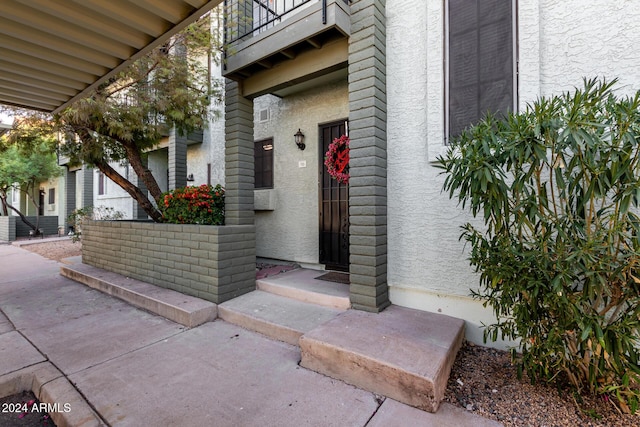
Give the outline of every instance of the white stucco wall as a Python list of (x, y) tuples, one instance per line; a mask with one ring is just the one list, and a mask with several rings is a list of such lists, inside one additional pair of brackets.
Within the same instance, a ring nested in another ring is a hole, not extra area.
[[(462, 317), (467, 321), (467, 338), (482, 343), (481, 322), (490, 322), (493, 318), (491, 311), (468, 297), (470, 288), (477, 286), (477, 277), (469, 267), (463, 243), (458, 241), (461, 225), (472, 218), (440, 191), (444, 180), (432, 163), (444, 150), (444, 92), (443, 49), (444, 13), (442, 1), (404, 0), (388, 0), (386, 4), (387, 31), (388, 173), (388, 278), (391, 301), (396, 304)], [(631, 0), (598, 0), (587, 4), (577, 0), (558, 2), (551, 0), (519, 1), (518, 9), (519, 77), (519, 108), (541, 95), (550, 95), (582, 85), (582, 77), (619, 77), (623, 92), (637, 90), (640, 85), (640, 55), (635, 47), (640, 44), (640, 33), (635, 28), (640, 19), (638, 4)]]
[[(480, 304), (468, 298), (469, 290), (477, 281), (468, 264), (462, 243), (458, 242), (459, 226), (469, 219), (441, 190), (443, 179), (430, 162), (430, 158), (440, 153), (444, 135), (443, 10), (442, 2), (425, 2), (418, 0), (387, 0), (387, 78), (388, 246), (388, 279), (391, 303), (465, 318), (467, 322), (467, 337), (478, 343), (482, 340), (478, 322), (490, 320), (490, 312), (486, 313)], [(408, 43), (407, 33), (415, 43)]]
[[(212, 102), (210, 106), (210, 115), (211, 119), (203, 131), (203, 140), (202, 144), (195, 144), (188, 147), (187, 152), (187, 175), (193, 174), (195, 181), (187, 183), (190, 185), (199, 185), (207, 183), (207, 164), (211, 164), (211, 185), (225, 185), (225, 138), (224, 107), (223, 103)], [(212, 85), (220, 88), (220, 92), (224, 92), (224, 86), (222, 77), (222, 68), (220, 59), (211, 57), (209, 65), (213, 81)], [(215, 32), (215, 23), (212, 29)]]
[[(44, 204), (44, 216), (58, 216), (60, 226), (64, 226), (65, 210), (65, 193), (64, 180), (63, 176), (59, 176), (40, 183), (40, 188), (43, 188), (45, 193)], [(54, 191), (54, 204), (49, 204), (49, 192), (52, 188)]]
[[(225, 171), (225, 150), (224, 127), (224, 115), (222, 111), (220, 116), (210, 122), (203, 132), (203, 143), (191, 145), (187, 149), (187, 175), (193, 174), (194, 178), (194, 182), (188, 182), (188, 185), (198, 185), (207, 184), (207, 164), (211, 164), (211, 185), (215, 186), (220, 183), (223, 187), (225, 183), (224, 175)], [(215, 108), (221, 109), (217, 105)]]
[(84, 174), (94, 173), (91, 169), (82, 168), (82, 169), (77, 170), (75, 174), (74, 174), (76, 182), (75, 187), (76, 188), (75, 195), (75, 207), (80, 208), (94, 204), (93, 203), (93, 199), (89, 201), (84, 201), (84, 195), (82, 190), (82, 186), (84, 181)]
[(640, 33), (637, 26), (640, 21), (640, 4), (635, 0), (593, 0), (586, 2), (575, 0), (559, 2), (552, 0), (540, 0), (540, 73), (542, 94), (547, 95), (579, 85), (583, 76), (591, 77), (604, 76), (609, 79), (619, 77), (624, 92), (635, 91), (640, 88), (640, 54), (637, 48), (640, 42)]
[[(97, 168), (92, 170), (94, 174), (93, 181), (93, 207), (104, 207), (111, 208), (115, 211), (120, 212), (124, 215), (123, 219), (129, 219), (133, 218), (133, 200), (125, 190), (108, 178), (105, 179), (104, 194), (99, 195), (99, 177), (100, 173)], [(126, 178), (134, 172), (130, 167), (115, 163), (110, 164), (119, 174)]]
[[(318, 125), (348, 118), (348, 91), (346, 81), (321, 87), (284, 98), (268, 96), (259, 97), (254, 100), (255, 123), (254, 128), (254, 140), (272, 137), (274, 149), (274, 185), (275, 209), (271, 211), (256, 211), (256, 224), (258, 232), (256, 238), (257, 256), (295, 261), (308, 266), (319, 268), (318, 228), (319, 222), (319, 195), (318, 184), (320, 167), (319, 132)], [(300, 151), (294, 143), (294, 135), (300, 129), (305, 135), (306, 150)], [(270, 120), (264, 122), (259, 122), (259, 114), (262, 109), (269, 109)], [(306, 166), (301, 167), (300, 162), (306, 162)]]
[(163, 148), (148, 153), (148, 167), (155, 179), (162, 192), (168, 191), (168, 148)]

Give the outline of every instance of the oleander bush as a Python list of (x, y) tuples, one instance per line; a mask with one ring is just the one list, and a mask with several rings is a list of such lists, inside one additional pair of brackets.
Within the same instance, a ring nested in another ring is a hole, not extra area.
[(212, 186), (207, 184), (199, 186), (189, 186), (175, 189), (162, 194), (160, 200), (161, 204), (160, 209), (162, 213), (164, 222), (182, 224), (224, 225), (224, 190), (220, 185)]
[(480, 274), (480, 286), (472, 294), (492, 306), (497, 321), (485, 327), (485, 340), (500, 337), (520, 342), (512, 352), (513, 359), (532, 381), (570, 381), (579, 391), (602, 394), (624, 412), (636, 412), (640, 395), (639, 338), (640, 308), (640, 220), (638, 208), (640, 197), (640, 91), (632, 96), (616, 96), (616, 81), (585, 80), (582, 88), (553, 97), (542, 98), (527, 107), (526, 111), (501, 118), (488, 117), (453, 141), (447, 153), (438, 160), (445, 176), (444, 189), (483, 222), (483, 227), (464, 224), (461, 238), (470, 244), (470, 262)]

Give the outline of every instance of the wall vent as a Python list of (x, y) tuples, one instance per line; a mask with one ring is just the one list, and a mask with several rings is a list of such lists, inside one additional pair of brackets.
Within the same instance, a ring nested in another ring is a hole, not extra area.
[(265, 122), (269, 120), (270, 118), (269, 109), (263, 109), (259, 111), (258, 118), (258, 122)]

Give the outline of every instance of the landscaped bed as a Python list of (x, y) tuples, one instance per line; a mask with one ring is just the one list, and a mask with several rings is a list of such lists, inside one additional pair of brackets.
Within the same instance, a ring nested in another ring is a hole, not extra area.
[(81, 242), (72, 242), (71, 239), (63, 240), (40, 243), (34, 243), (21, 246), (22, 248), (38, 254), (47, 258), (58, 261), (61, 261), (62, 259), (81, 255), (82, 246)]

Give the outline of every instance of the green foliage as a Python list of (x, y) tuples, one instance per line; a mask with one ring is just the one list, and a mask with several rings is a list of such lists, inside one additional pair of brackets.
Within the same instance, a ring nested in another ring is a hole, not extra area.
[(0, 150), (0, 187), (5, 188), (11, 187), (14, 184), (24, 187), (38, 183), (60, 175), (62, 171), (57, 162), (55, 151), (51, 147), (50, 140), (44, 139), (39, 142), (31, 142), (28, 148), (15, 144), (8, 144), (4, 146), (4, 150)]
[(218, 81), (209, 82), (208, 58), (215, 58), (215, 44), (212, 39), (209, 19), (203, 19), (186, 28), (168, 42), (135, 61), (127, 68), (99, 87), (88, 97), (75, 102), (55, 118), (60, 129), (71, 134), (82, 134), (81, 130), (88, 129), (93, 133), (93, 138), (69, 138), (63, 147), (66, 155), (92, 165), (96, 165), (103, 161), (125, 161), (131, 154), (124, 147), (129, 144), (138, 152), (152, 148), (174, 125), (180, 134), (185, 134), (204, 127), (212, 114), (216, 114), (217, 110), (210, 110), (210, 105), (221, 103), (222, 84)]
[[(222, 79), (210, 79), (209, 63), (219, 60), (217, 32), (211, 32), (211, 18), (207, 15), (176, 34), (164, 44), (131, 62), (129, 66), (90, 91), (87, 97), (77, 100), (43, 124), (53, 128), (66, 138), (60, 148), (61, 154), (68, 158), (70, 165), (86, 164), (100, 170), (135, 199), (153, 220), (160, 221), (162, 216), (148, 196), (158, 202), (162, 193), (156, 179), (146, 165), (145, 157), (174, 128), (179, 135), (186, 135), (195, 130), (203, 129), (211, 119), (219, 115), (223, 92)], [(112, 162), (126, 162), (144, 185), (144, 191), (134, 185), (111, 166)], [(41, 113), (24, 113), (19, 115), (42, 117)]]
[(205, 184), (197, 187), (191, 186), (183, 187), (164, 193), (163, 192), (161, 209), (165, 222), (184, 224), (224, 225), (224, 190), (219, 184), (214, 187)]
[(23, 222), (33, 229), (38, 231), (38, 221), (34, 224), (28, 222), (18, 207), (11, 206), (6, 195), (10, 188), (17, 188), (27, 196), (38, 212), (38, 202), (34, 194), (40, 182), (62, 175), (62, 170), (58, 165), (55, 151), (56, 139), (43, 128), (24, 126), (18, 131), (12, 133), (10, 138), (0, 138), (0, 202), (1, 214), (7, 215), (9, 207), (19, 214)]
[(639, 336), (640, 312), (640, 220), (638, 208), (640, 196), (640, 92), (630, 97), (617, 97), (612, 90), (616, 82), (584, 81), (584, 88), (550, 98), (541, 98), (521, 113), (509, 115), (501, 120), (490, 117), (463, 133), (438, 162), (446, 175), (444, 189), (485, 222), (482, 230), (466, 223), (461, 238), (471, 244), (470, 262), (480, 273), (480, 288), (474, 295), (492, 306), (498, 322), (485, 328), (485, 339), (519, 339), (521, 355), (512, 354), (533, 380), (555, 380), (565, 376), (580, 391), (612, 395), (623, 412), (635, 412), (640, 397)]
[(75, 209), (68, 217), (69, 224), (72, 228), (69, 234), (71, 236), (74, 243), (81, 240), (83, 223), (87, 220), (120, 220), (124, 218), (124, 212), (118, 211), (111, 207), (99, 206), (95, 207), (91, 206), (87, 206), (87, 207)]

